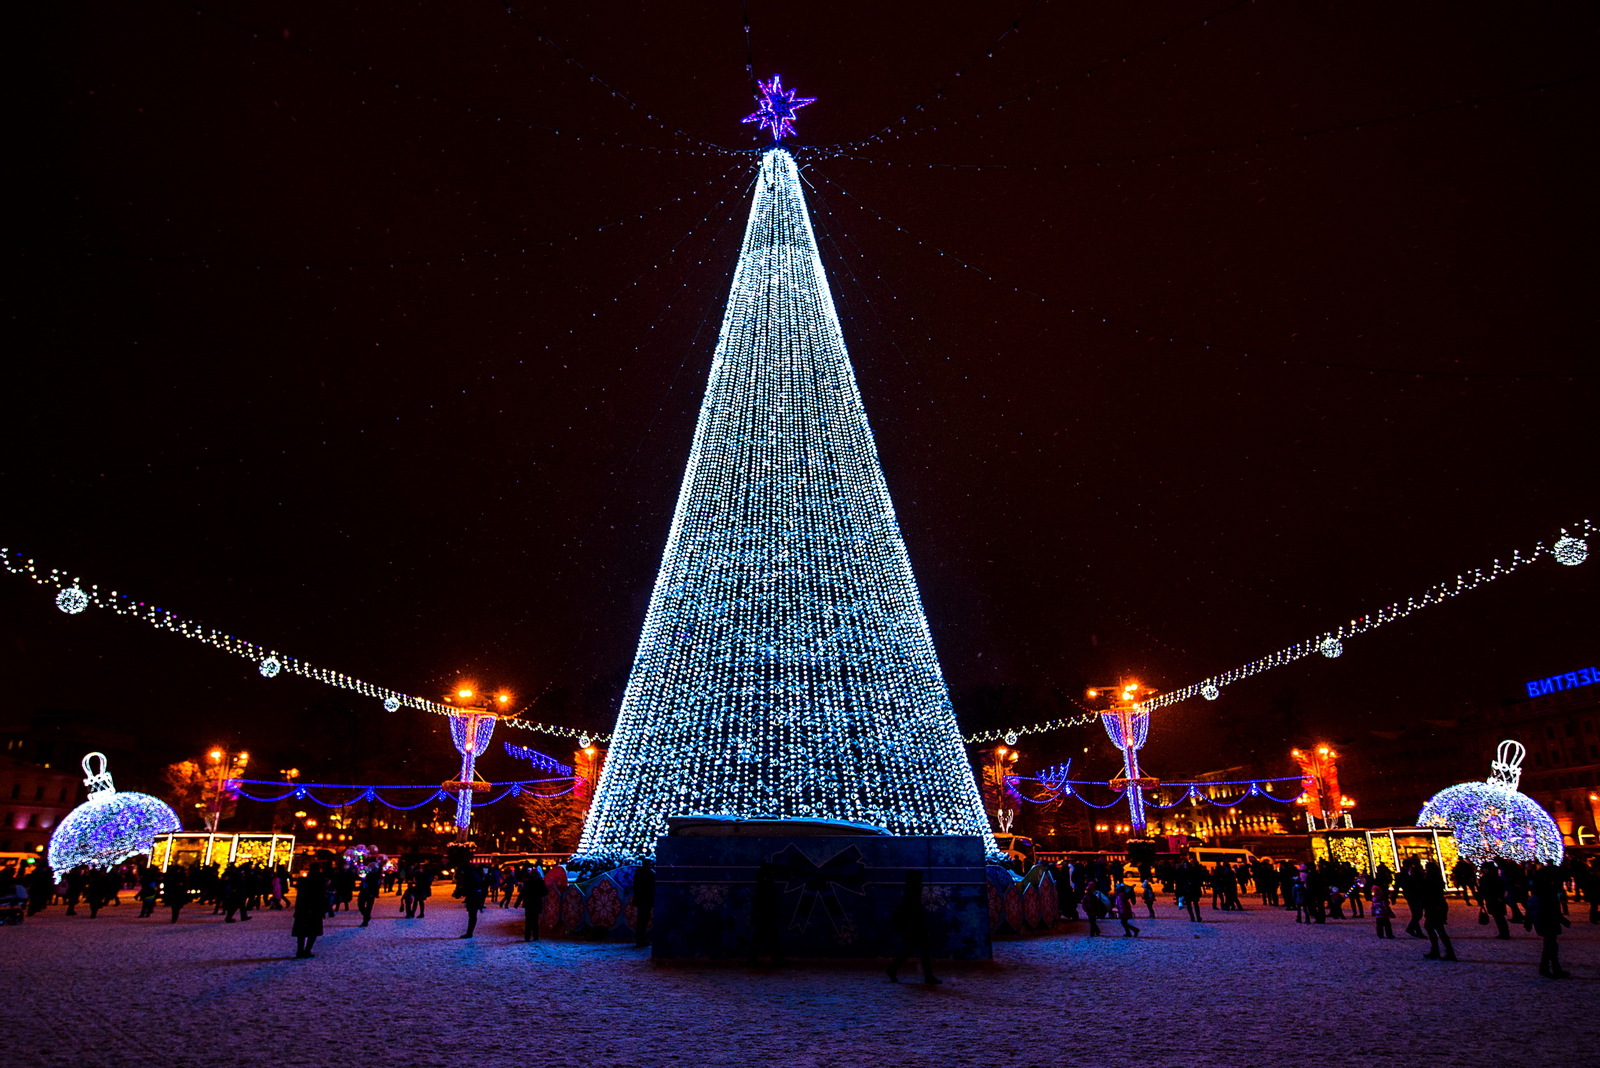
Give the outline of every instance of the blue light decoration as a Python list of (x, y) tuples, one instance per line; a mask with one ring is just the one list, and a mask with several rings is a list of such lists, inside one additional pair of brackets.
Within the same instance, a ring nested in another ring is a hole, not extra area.
[(1124, 776), (1112, 782), (1114, 788), (1120, 784), (1125, 791), (1129, 812), (1129, 823), (1134, 835), (1142, 835), (1146, 827), (1144, 788), (1145, 780), (1138, 758), (1138, 752), (1147, 742), (1150, 723), (1150, 712), (1131, 704), (1131, 692), (1123, 692), (1123, 701), (1118, 701), (1118, 706), (1102, 715), (1102, 723), (1113, 745), (1121, 751), (1124, 757)]
[(616, 863), (651, 854), (671, 815), (828, 818), (882, 826), (899, 835), (974, 835), (998, 855), (961, 738), (815, 242), (793, 155), (776, 144), (765, 151), (728, 302), (674, 515), (610, 748), (577, 852), (583, 857)]
[(455, 819), (456, 827), (464, 833), (470, 825), (476, 779), (475, 760), (486, 752), (498, 717), (493, 714), (459, 713), (451, 716), (449, 721), (453, 743), (462, 756), (460, 775), (455, 787), (457, 805)]
[(49, 865), (59, 873), (84, 864), (100, 868), (113, 866), (133, 856), (150, 852), (156, 835), (181, 830), (181, 823), (171, 808), (160, 800), (142, 793), (115, 791), (104, 753), (92, 752), (81, 760), (89, 793), (87, 800), (67, 814), (52, 833), (48, 853)]
[(797, 109), (815, 102), (817, 98), (797, 98), (795, 89), (782, 89), (781, 75), (775, 74), (769, 82), (757, 82), (760, 93), (758, 110), (742, 119), (742, 123), (758, 123), (760, 129), (772, 129), (774, 141), (779, 142), (794, 134), (794, 124)]
[(1497, 857), (1519, 862), (1540, 861), (1550, 864), (1561, 864), (1564, 851), (1559, 827), (1545, 809), (1518, 790), (1525, 748), (1515, 740), (1501, 741), (1487, 781), (1456, 784), (1435, 794), (1422, 809), (1417, 825), (1451, 828), (1460, 855), (1478, 865)]
[(1533, 698), (1573, 688), (1600, 683), (1600, 668), (1586, 667), (1574, 671), (1529, 681), (1525, 684), (1528, 697)]
[(527, 761), (532, 764), (535, 769), (559, 775), (570, 776), (574, 774), (574, 769), (552, 757), (531, 748), (507, 742), (502, 744), (505, 752), (511, 757)]

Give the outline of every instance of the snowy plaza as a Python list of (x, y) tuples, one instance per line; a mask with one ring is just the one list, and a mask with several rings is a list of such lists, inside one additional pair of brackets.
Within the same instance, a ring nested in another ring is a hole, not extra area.
[(0, 934), (14, 993), (2, 1010), (8, 1045), (21, 1061), (48, 1066), (274, 1066), (348, 1064), (792, 1065), (801, 1068), (873, 1064), (1007, 1066), (1079, 1065), (1224, 1066), (1330, 1063), (1448, 1066), (1584, 1064), (1600, 1044), (1600, 929), (1575, 902), (1561, 951), (1573, 978), (1553, 984), (1537, 976), (1538, 940), (1515, 927), (1512, 942), (1496, 942), (1458, 902), (1450, 912), (1460, 963), (1423, 961), (1426, 941), (1374, 939), (1370, 919), (1297, 926), (1291, 912), (1256, 906), (1191, 924), (1166, 896), (1139, 938), (1086, 937), (1084, 923), (1065, 924), (1053, 935), (996, 943), (994, 962), (942, 969), (943, 985), (888, 984), (878, 965), (804, 962), (779, 969), (743, 965), (661, 965), (630, 945), (521, 940), (521, 913), (490, 907), (474, 940), (464, 941), (461, 905), (436, 897), (424, 920), (403, 920), (396, 899), (385, 896), (368, 930), (353, 910), (330, 921), (313, 960), (293, 961), (288, 912), (260, 912), (244, 925), (192, 908), (173, 926), (161, 916), (141, 921), (130, 901), (91, 920), (53, 911)]

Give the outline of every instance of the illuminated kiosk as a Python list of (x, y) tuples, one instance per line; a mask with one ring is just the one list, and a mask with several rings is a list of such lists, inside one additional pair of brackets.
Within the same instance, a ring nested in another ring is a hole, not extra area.
[(1425, 863), (1430, 860), (1438, 862), (1447, 884), (1451, 885), (1451, 873), (1459, 855), (1451, 830), (1433, 827), (1412, 826), (1375, 829), (1333, 829), (1310, 832), (1313, 859), (1349, 863), (1359, 871), (1371, 875), (1380, 863), (1396, 874), (1408, 858), (1415, 856)]
[(151, 856), (151, 866), (163, 869), (173, 864), (184, 867), (217, 865), (224, 869), (230, 865), (252, 863), (265, 868), (291, 864), (294, 847), (294, 835), (279, 833), (250, 833), (175, 832), (156, 836)]
[[(944, 956), (989, 956), (984, 860), (997, 852), (955, 718), (816, 244), (795, 158), (776, 141), (765, 149), (680, 493), (608, 754), (578, 848), (579, 858), (624, 865), (653, 854), (659, 866), (657, 956), (739, 955), (759, 864), (777, 862), (796, 875), (780, 888), (786, 935), (805, 941), (784, 951), (808, 956), (882, 955), (892, 897), (916, 868), (948, 917), (939, 927), (973, 933), (935, 951)], [(801, 101), (772, 79), (752, 120), (784, 137)], [(676, 817), (709, 819), (693, 829)]]

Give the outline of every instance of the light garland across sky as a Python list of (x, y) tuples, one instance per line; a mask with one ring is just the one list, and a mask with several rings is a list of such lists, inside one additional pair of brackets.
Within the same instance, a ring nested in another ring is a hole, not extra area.
[[(1335, 659), (1343, 654), (1348, 640), (1410, 616), (1427, 607), (1440, 604), (1513, 573), (1548, 556), (1564, 566), (1575, 566), (1584, 562), (1588, 554), (1587, 539), (1600, 530), (1593, 522), (1585, 518), (1562, 532), (1549, 546), (1540, 541), (1527, 550), (1514, 550), (1509, 561), (1495, 560), (1486, 568), (1477, 568), (1435, 585), (1419, 595), (1400, 600), (1256, 660), (1141, 702), (1139, 708), (1147, 713), (1195, 696), (1217, 701), (1224, 687), (1266, 671), (1316, 654)], [(1101, 717), (1096, 712), (1035, 723), (986, 731), (966, 737), (968, 743), (1004, 742), (1013, 746), (1020, 736), (1087, 724)]]
[[(139, 620), (152, 627), (194, 640), (253, 662), (261, 676), (270, 679), (287, 672), (376, 699), (388, 713), (406, 707), (447, 716), (459, 715), (462, 709), (385, 687), (324, 667), (210, 627), (114, 589), (103, 591), (98, 584), (84, 584), (79, 577), (56, 568), (43, 569), (33, 560), (5, 548), (0, 550), (0, 561), (11, 574), (22, 576), (45, 588), (56, 590), (55, 604), (63, 612), (74, 616), (92, 607), (110, 610), (115, 614)], [(609, 734), (531, 721), (520, 716), (501, 719), (506, 725), (563, 737), (607, 742)]]

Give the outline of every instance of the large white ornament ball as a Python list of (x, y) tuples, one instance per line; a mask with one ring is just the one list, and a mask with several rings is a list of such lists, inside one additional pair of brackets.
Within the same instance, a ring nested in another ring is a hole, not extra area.
[(1536, 860), (1551, 864), (1560, 864), (1564, 853), (1560, 829), (1548, 812), (1530, 798), (1502, 783), (1469, 782), (1449, 787), (1431, 797), (1418, 817), (1418, 826), (1451, 827), (1460, 855), (1477, 864), (1492, 858), (1503, 858), (1519, 862)]
[(1015, 746), (1019, 739), (1015, 731), (1008, 731), (1004, 737), (1004, 743), (1008, 746)]
[(386, 712), (394, 713), (400, 708), (400, 701), (396, 698), (392, 696), (387, 698), (383, 702), (383, 707)]
[(1217, 700), (1220, 696), (1220, 688), (1213, 683), (1207, 682), (1201, 686), (1200, 693), (1206, 700), (1213, 701)]
[(1584, 562), (1587, 556), (1587, 545), (1584, 539), (1564, 535), (1556, 541), (1552, 547), (1551, 552), (1557, 562), (1569, 566), (1575, 566)]
[(77, 614), (82, 612), (89, 606), (89, 598), (83, 590), (75, 586), (60, 591), (55, 599), (56, 606), (63, 612), (69, 614)]
[(588, 748), (592, 743), (592, 739), (588, 734), (584, 733), (578, 737), (578, 744), (580, 748)]
[(1342, 643), (1339, 639), (1332, 637), (1326, 637), (1319, 645), (1319, 652), (1324, 656), (1328, 658), (1336, 658), (1342, 655), (1343, 649)]
[(59, 873), (84, 863), (97, 867), (109, 867), (137, 854), (150, 852), (155, 835), (180, 830), (181, 826), (173, 810), (160, 800), (141, 793), (106, 791), (94, 795), (71, 811), (58, 825), (50, 840), (48, 862)]
[(280, 672), (282, 668), (280, 661), (274, 656), (269, 656), (260, 661), (258, 668), (259, 672), (263, 677), (270, 678), (277, 676)]

